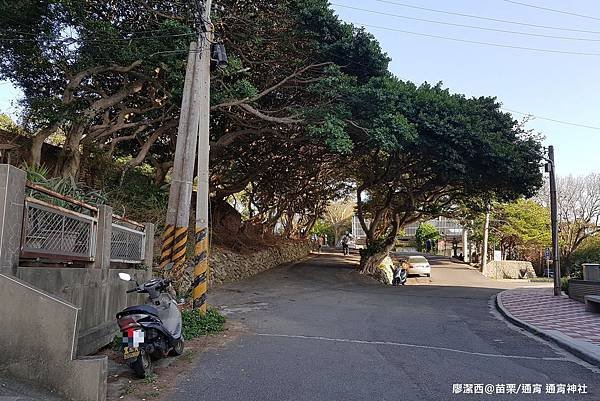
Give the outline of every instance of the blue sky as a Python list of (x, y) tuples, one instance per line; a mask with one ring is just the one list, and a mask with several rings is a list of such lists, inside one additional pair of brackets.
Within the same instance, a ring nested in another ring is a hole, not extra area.
[[(519, 2), (586, 15), (597, 19), (577, 17), (519, 5), (505, 0), (331, 0), (335, 4), (408, 17), (541, 35), (558, 36), (592, 40), (569, 40), (495, 32), (431, 23), (378, 14), (332, 5), (342, 20), (358, 24), (365, 24), (444, 37), (512, 46), (595, 54), (586, 56), (582, 55), (551, 53), (505, 48), (426, 37), (371, 27), (366, 27), (380, 42), (383, 48), (392, 59), (391, 70), (400, 78), (418, 83), (443, 81), (450, 90), (471, 96), (496, 95), (505, 108), (552, 119), (599, 127), (599, 129), (589, 129), (537, 119), (533, 120), (526, 126), (543, 134), (546, 138), (546, 144), (553, 144), (556, 150), (557, 172), (561, 175), (573, 174), (578, 175), (600, 170), (598, 151), (600, 147), (600, 99), (599, 95), (600, 35), (600, 3), (596, 0), (580, 0), (573, 2), (554, 0), (518, 0)], [(419, 7), (547, 26), (565, 28), (560, 30), (510, 24), (446, 14), (400, 6), (392, 3), (406, 4)], [(10, 83), (0, 82), (0, 111), (16, 116), (18, 109), (12, 104), (20, 94)], [(597, 33), (569, 31), (570, 30), (592, 31)], [(514, 114), (517, 119), (523, 118), (521, 114)]]
[[(528, 128), (535, 129), (547, 137), (546, 143), (555, 145), (558, 175), (578, 175), (600, 170), (600, 79), (600, 3), (596, 0), (561, 1), (557, 0), (518, 0), (518, 2), (591, 16), (599, 19), (591, 19), (556, 13), (519, 5), (503, 0), (391, 0), (387, 1), (367, 0), (331, 0), (332, 3), (408, 17), (545, 35), (592, 39), (597, 41), (580, 41), (538, 37), (487, 31), (435, 24), (355, 10), (333, 5), (340, 18), (346, 21), (452, 38), (513, 46), (598, 54), (598, 56), (587, 56), (529, 51), (458, 42), (366, 27), (379, 41), (392, 60), (391, 71), (401, 78), (417, 83), (442, 81), (451, 91), (473, 96), (490, 95), (498, 97), (506, 109), (529, 113), (542, 117), (598, 127), (599, 129), (588, 129), (536, 119), (527, 124)], [(545, 29), (469, 18), (398, 6), (390, 3), (399, 3), (433, 9), (547, 26), (598, 32), (592, 33)], [(513, 114), (520, 120), (523, 115)]]

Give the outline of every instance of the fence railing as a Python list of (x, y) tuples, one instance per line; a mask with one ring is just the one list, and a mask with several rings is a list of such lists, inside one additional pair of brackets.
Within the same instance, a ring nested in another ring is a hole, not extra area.
[(145, 257), (145, 245), (146, 237), (144, 232), (137, 229), (130, 228), (113, 222), (112, 226), (111, 241), (110, 258), (111, 262), (134, 263), (141, 263)]
[[(144, 263), (147, 248), (145, 226), (120, 216), (113, 215), (109, 207), (96, 207), (31, 183), (26, 183), (31, 195), (38, 194), (37, 198), (30, 196), (26, 197), (21, 242), (21, 258), (34, 258), (67, 261), (93, 262), (97, 265), (105, 265), (109, 262), (135, 264)], [(96, 244), (97, 241), (103, 242), (107, 248), (110, 240), (110, 256), (109, 260), (99, 256), (102, 251), (106, 256), (109, 252), (98, 250), (103, 248), (103, 244)], [(99, 229), (103, 235), (98, 234)]]
[(86, 215), (47, 203), (43, 201), (28, 197), (26, 201), (24, 224), (23, 230), (22, 257), (43, 257), (50, 258), (67, 257), (72, 259), (88, 261), (93, 260), (94, 254), (96, 231), (96, 219)]

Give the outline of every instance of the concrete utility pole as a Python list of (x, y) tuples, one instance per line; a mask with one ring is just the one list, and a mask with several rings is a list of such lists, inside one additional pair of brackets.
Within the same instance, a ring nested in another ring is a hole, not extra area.
[[(203, 5), (198, 3), (198, 13), (200, 21), (198, 25), (198, 41), (190, 45), (178, 132), (172, 183), (170, 190), (169, 203), (161, 257), (161, 269), (172, 261), (173, 265), (172, 276), (176, 279), (182, 278), (185, 268), (189, 223), (191, 198), (193, 187), (194, 169), (198, 139), (200, 122), (208, 128), (209, 120), (209, 103), (211, 31), (210, 16), (211, 0), (206, 0)], [(208, 176), (208, 166), (203, 167), (208, 161), (208, 148), (203, 140), (202, 151), (206, 153), (206, 162), (198, 169), (206, 173), (200, 173)], [(198, 278), (195, 273), (193, 288), (202, 288), (202, 283), (198, 284)], [(196, 231), (196, 243), (201, 237), (203, 232)], [(203, 134), (208, 138), (208, 129), (202, 129)], [(200, 220), (207, 222), (207, 217)], [(206, 229), (203, 236), (207, 238)], [(199, 240), (207, 247), (205, 241)], [(196, 258), (200, 257), (197, 252)]]
[(488, 250), (489, 225), (490, 221), (490, 205), (488, 204), (485, 218), (484, 229), (483, 249), (482, 252), (482, 272), (484, 272), (487, 266)]
[(555, 163), (554, 158), (554, 150), (553, 146), (548, 146), (548, 162), (547, 167), (550, 177), (550, 192), (551, 214), (552, 236), (552, 247), (554, 274), (554, 296), (561, 296), (561, 279), (560, 258), (560, 254), (558, 234), (557, 198), (556, 189)]
[(165, 268), (167, 264), (173, 262), (173, 272), (175, 276), (179, 275), (185, 262), (186, 249), (193, 176), (193, 172), (196, 143), (196, 130), (190, 120), (192, 115), (196, 114), (194, 106), (195, 102), (193, 98), (194, 88), (197, 84), (196, 71), (199, 57), (197, 49), (197, 43), (191, 42), (189, 51), (178, 130), (174, 164), (172, 172), (172, 180), (170, 189), (165, 230), (164, 229), (160, 266), (161, 270)]
[(212, 32), (212, 25), (210, 21), (211, 0), (205, 0), (202, 12), (205, 29), (201, 29), (200, 42), (199, 78), (199, 124), (197, 125), (198, 151), (197, 164), (198, 172), (195, 231), (195, 260), (194, 277), (192, 289), (193, 303), (194, 308), (198, 308), (202, 314), (206, 314), (206, 298), (208, 274), (208, 263), (209, 241), (208, 230), (209, 188), (210, 116), (210, 76)]

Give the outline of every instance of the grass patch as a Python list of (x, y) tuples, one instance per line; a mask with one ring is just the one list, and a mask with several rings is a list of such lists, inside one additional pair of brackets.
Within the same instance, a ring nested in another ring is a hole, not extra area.
[(528, 281), (533, 282), (553, 282), (553, 278), (543, 277), (538, 277), (536, 278), (532, 278)]
[(123, 384), (120, 389), (120, 395), (123, 396), (131, 394), (135, 391), (135, 385), (130, 382)]
[(182, 312), (183, 335), (186, 340), (202, 336), (213, 333), (218, 333), (224, 330), (225, 317), (219, 313), (216, 309), (211, 308), (207, 310), (206, 315), (202, 316), (198, 310), (186, 310)]
[(181, 358), (188, 363), (189, 363), (193, 362), (194, 356), (194, 352), (190, 350), (186, 350), (182, 356)]
[(152, 375), (148, 375), (143, 379), (146, 384), (152, 384), (156, 383), (157, 379), (157, 375), (155, 374), (150, 374)]
[(120, 333), (114, 336), (112, 343), (111, 341), (110, 348), (114, 351), (121, 351), (123, 347), (123, 335)]

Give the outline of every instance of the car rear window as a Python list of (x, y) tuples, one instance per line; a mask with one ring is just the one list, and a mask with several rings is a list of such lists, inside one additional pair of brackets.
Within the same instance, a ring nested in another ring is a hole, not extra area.
[(414, 257), (409, 257), (409, 262), (414, 263), (427, 263), (427, 259), (421, 256), (416, 256)]

